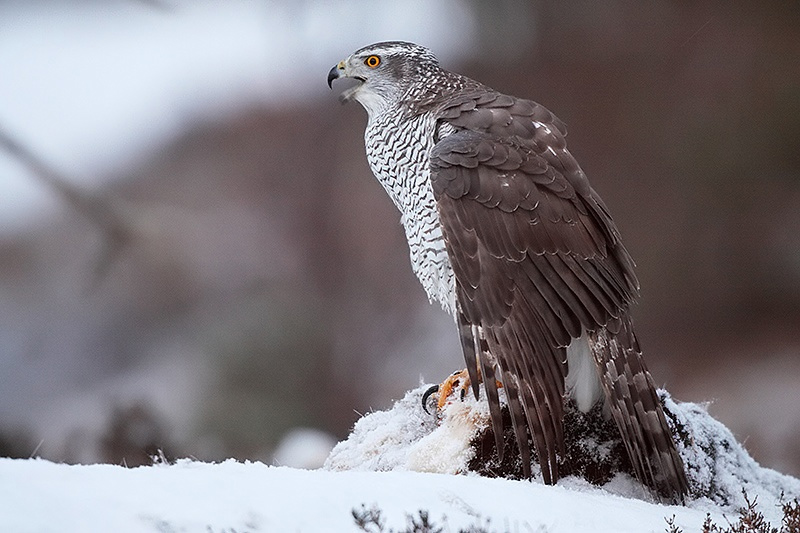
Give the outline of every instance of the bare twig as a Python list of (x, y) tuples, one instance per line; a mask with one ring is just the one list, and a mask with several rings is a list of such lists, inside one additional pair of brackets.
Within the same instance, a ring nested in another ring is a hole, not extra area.
[(31, 150), (19, 142), (0, 125), (0, 145), (29, 168), (35, 177), (46, 186), (57, 193), (65, 203), (98, 227), (104, 234), (104, 245), (96, 261), (92, 283), (97, 283), (105, 274), (122, 249), (128, 244), (132, 235), (130, 225), (125, 221), (120, 209), (109, 200), (90, 193), (73, 184), (70, 180), (47, 164)]

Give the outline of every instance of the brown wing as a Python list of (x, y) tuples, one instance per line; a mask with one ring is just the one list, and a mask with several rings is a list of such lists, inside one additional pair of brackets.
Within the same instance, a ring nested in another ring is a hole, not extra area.
[[(530, 429), (546, 483), (558, 478), (557, 453), (563, 452), (563, 398), (566, 369), (566, 347), (572, 338), (604, 325), (616, 331), (637, 289), (631, 261), (606, 210), (565, 147), (562, 128), (552, 118), (547, 122), (517, 119), (509, 110), (509, 96), (492, 100), (501, 107), (467, 107), (447, 121), (455, 127), (476, 126), (450, 135), (437, 143), (432, 152), (432, 183), (449, 255), (455, 273), (462, 337), (469, 344), (468, 332), (482, 336), (488, 350), (464, 349), (468, 368), (476, 367), (469, 354), (478, 354), (495, 425), (499, 423), (499, 407), (492, 377), (496, 359), (509, 403), (514, 428), (523, 458), (528, 456), (526, 426)], [(527, 111), (535, 111), (534, 104), (523, 101)]]
[(449, 133), (431, 152), (431, 177), (449, 257), (455, 273), (459, 324), (464, 355), (474, 385), (478, 383), (476, 365), (482, 369), (498, 450), (502, 454), (500, 406), (494, 376), (500, 372), (526, 476), (530, 476), (530, 455), (526, 428), (530, 429), (546, 484), (558, 479), (557, 453), (563, 452), (563, 399), (567, 344), (584, 330), (590, 332), (590, 341), (610, 409), (629, 454), (637, 477), (662, 495), (678, 502), (689, 492), (684, 467), (676, 449), (652, 380), (645, 366), (627, 311), (638, 291), (632, 261), (606, 208), (565, 146), (565, 125), (540, 104), (499, 94), (478, 84), (438, 109), (442, 134)]

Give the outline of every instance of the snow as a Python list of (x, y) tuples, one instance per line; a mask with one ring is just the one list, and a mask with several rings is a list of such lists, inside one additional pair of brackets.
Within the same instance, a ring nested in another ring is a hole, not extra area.
[(800, 497), (800, 480), (781, 474), (775, 470), (761, 467), (736, 440), (730, 430), (709, 415), (705, 406), (692, 403), (677, 403), (667, 396), (664, 406), (681, 428), (678, 432), (684, 436), (677, 438), (677, 447), (686, 467), (690, 485), (699, 497), (694, 504), (699, 507), (717, 507), (730, 512), (745, 505), (742, 489), (752, 497), (756, 496), (763, 507), (777, 508), (782, 494), (790, 499)]
[(380, 509), (386, 531), (403, 529), (421, 510), (446, 531), (483, 526), (487, 531), (616, 532), (666, 531), (668, 518), (675, 517), (675, 524), (685, 532), (699, 531), (708, 511), (717, 523), (734, 520), (737, 509), (744, 503), (739, 490), (745, 486), (751, 499), (757, 497), (760, 509), (774, 525), (780, 522), (778, 499), (782, 492), (788, 500), (800, 496), (800, 480), (758, 466), (720, 423), (712, 419), (700, 405), (676, 403), (663, 392), (666, 407), (679, 435), (679, 451), (690, 466), (690, 478), (695, 496), (682, 507), (652, 503), (636, 481), (621, 473), (600, 488), (572, 476), (561, 480), (555, 487), (534, 482), (482, 477), (465, 471), (470, 452), (464, 443), (487, 423), (485, 403), (466, 398), (446, 405), (439, 422), (420, 408), (424, 386), (410, 392), (389, 410), (367, 414), (357, 423), (350, 437), (333, 450), (324, 469), (308, 470), (229, 460), (215, 465), (189, 460), (136, 468), (108, 465), (64, 465), (36, 459), (0, 459), (0, 532), (152, 532), (359, 531), (352, 511)]
[(326, 459), (337, 442), (333, 436), (319, 429), (306, 427), (298, 427), (290, 430), (282, 437), (272, 456), (274, 462), (278, 465), (306, 469), (312, 469), (323, 465)]
[(666, 518), (676, 514), (676, 523), (687, 531), (698, 530), (706, 513), (686, 508), (661, 506), (611, 495), (598, 489), (553, 487), (527, 482), (402, 471), (384, 472), (341, 472), (304, 470), (231, 461), (215, 464), (181, 461), (173, 465), (158, 465), (128, 469), (111, 465), (71, 466), (39, 460), (0, 459), (0, 530), (15, 532), (89, 532), (98, 531), (133, 532), (326, 531), (358, 531), (351, 510), (375, 505), (382, 510), (388, 528), (403, 528), (407, 517), (425, 509), (436, 523), (446, 523), (450, 531), (488, 522), (489, 530), (568, 532), (591, 531), (597, 532), (664, 531)]

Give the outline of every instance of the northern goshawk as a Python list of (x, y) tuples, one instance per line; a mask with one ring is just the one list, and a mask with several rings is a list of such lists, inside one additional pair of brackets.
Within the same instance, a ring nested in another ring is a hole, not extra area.
[(639, 291), (634, 266), (607, 208), (567, 148), (565, 124), (539, 103), (502, 94), (470, 78), (444, 70), (429, 49), (407, 42), (382, 42), (359, 49), (330, 70), (328, 84), (339, 78), (354, 78), (358, 83), (341, 94), (343, 101), (357, 100), (368, 112), (365, 140), (368, 164), (399, 210), (409, 245), (412, 267), (432, 301), (436, 300), (456, 318), (468, 377), (477, 398), (482, 380), (489, 404), (498, 455), (502, 453), (502, 421), (498, 387), (504, 388), (525, 475), (531, 477), (530, 435), (545, 484), (559, 479), (559, 460), (564, 455), (564, 401), (569, 396), (584, 413), (603, 400), (616, 423), (637, 477), (663, 497), (680, 502), (688, 490), (686, 476), (652, 379), (645, 366), (628, 311)]

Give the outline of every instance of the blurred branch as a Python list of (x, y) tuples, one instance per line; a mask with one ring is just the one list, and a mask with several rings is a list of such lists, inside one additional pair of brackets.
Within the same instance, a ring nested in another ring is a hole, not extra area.
[(0, 145), (29, 168), (40, 182), (53, 191), (68, 205), (98, 227), (104, 235), (104, 245), (96, 261), (92, 284), (96, 284), (107, 272), (114, 260), (129, 242), (132, 235), (130, 224), (124, 220), (120, 209), (109, 200), (92, 194), (71, 183), (66, 177), (48, 165), (35, 153), (19, 142), (0, 125)]

